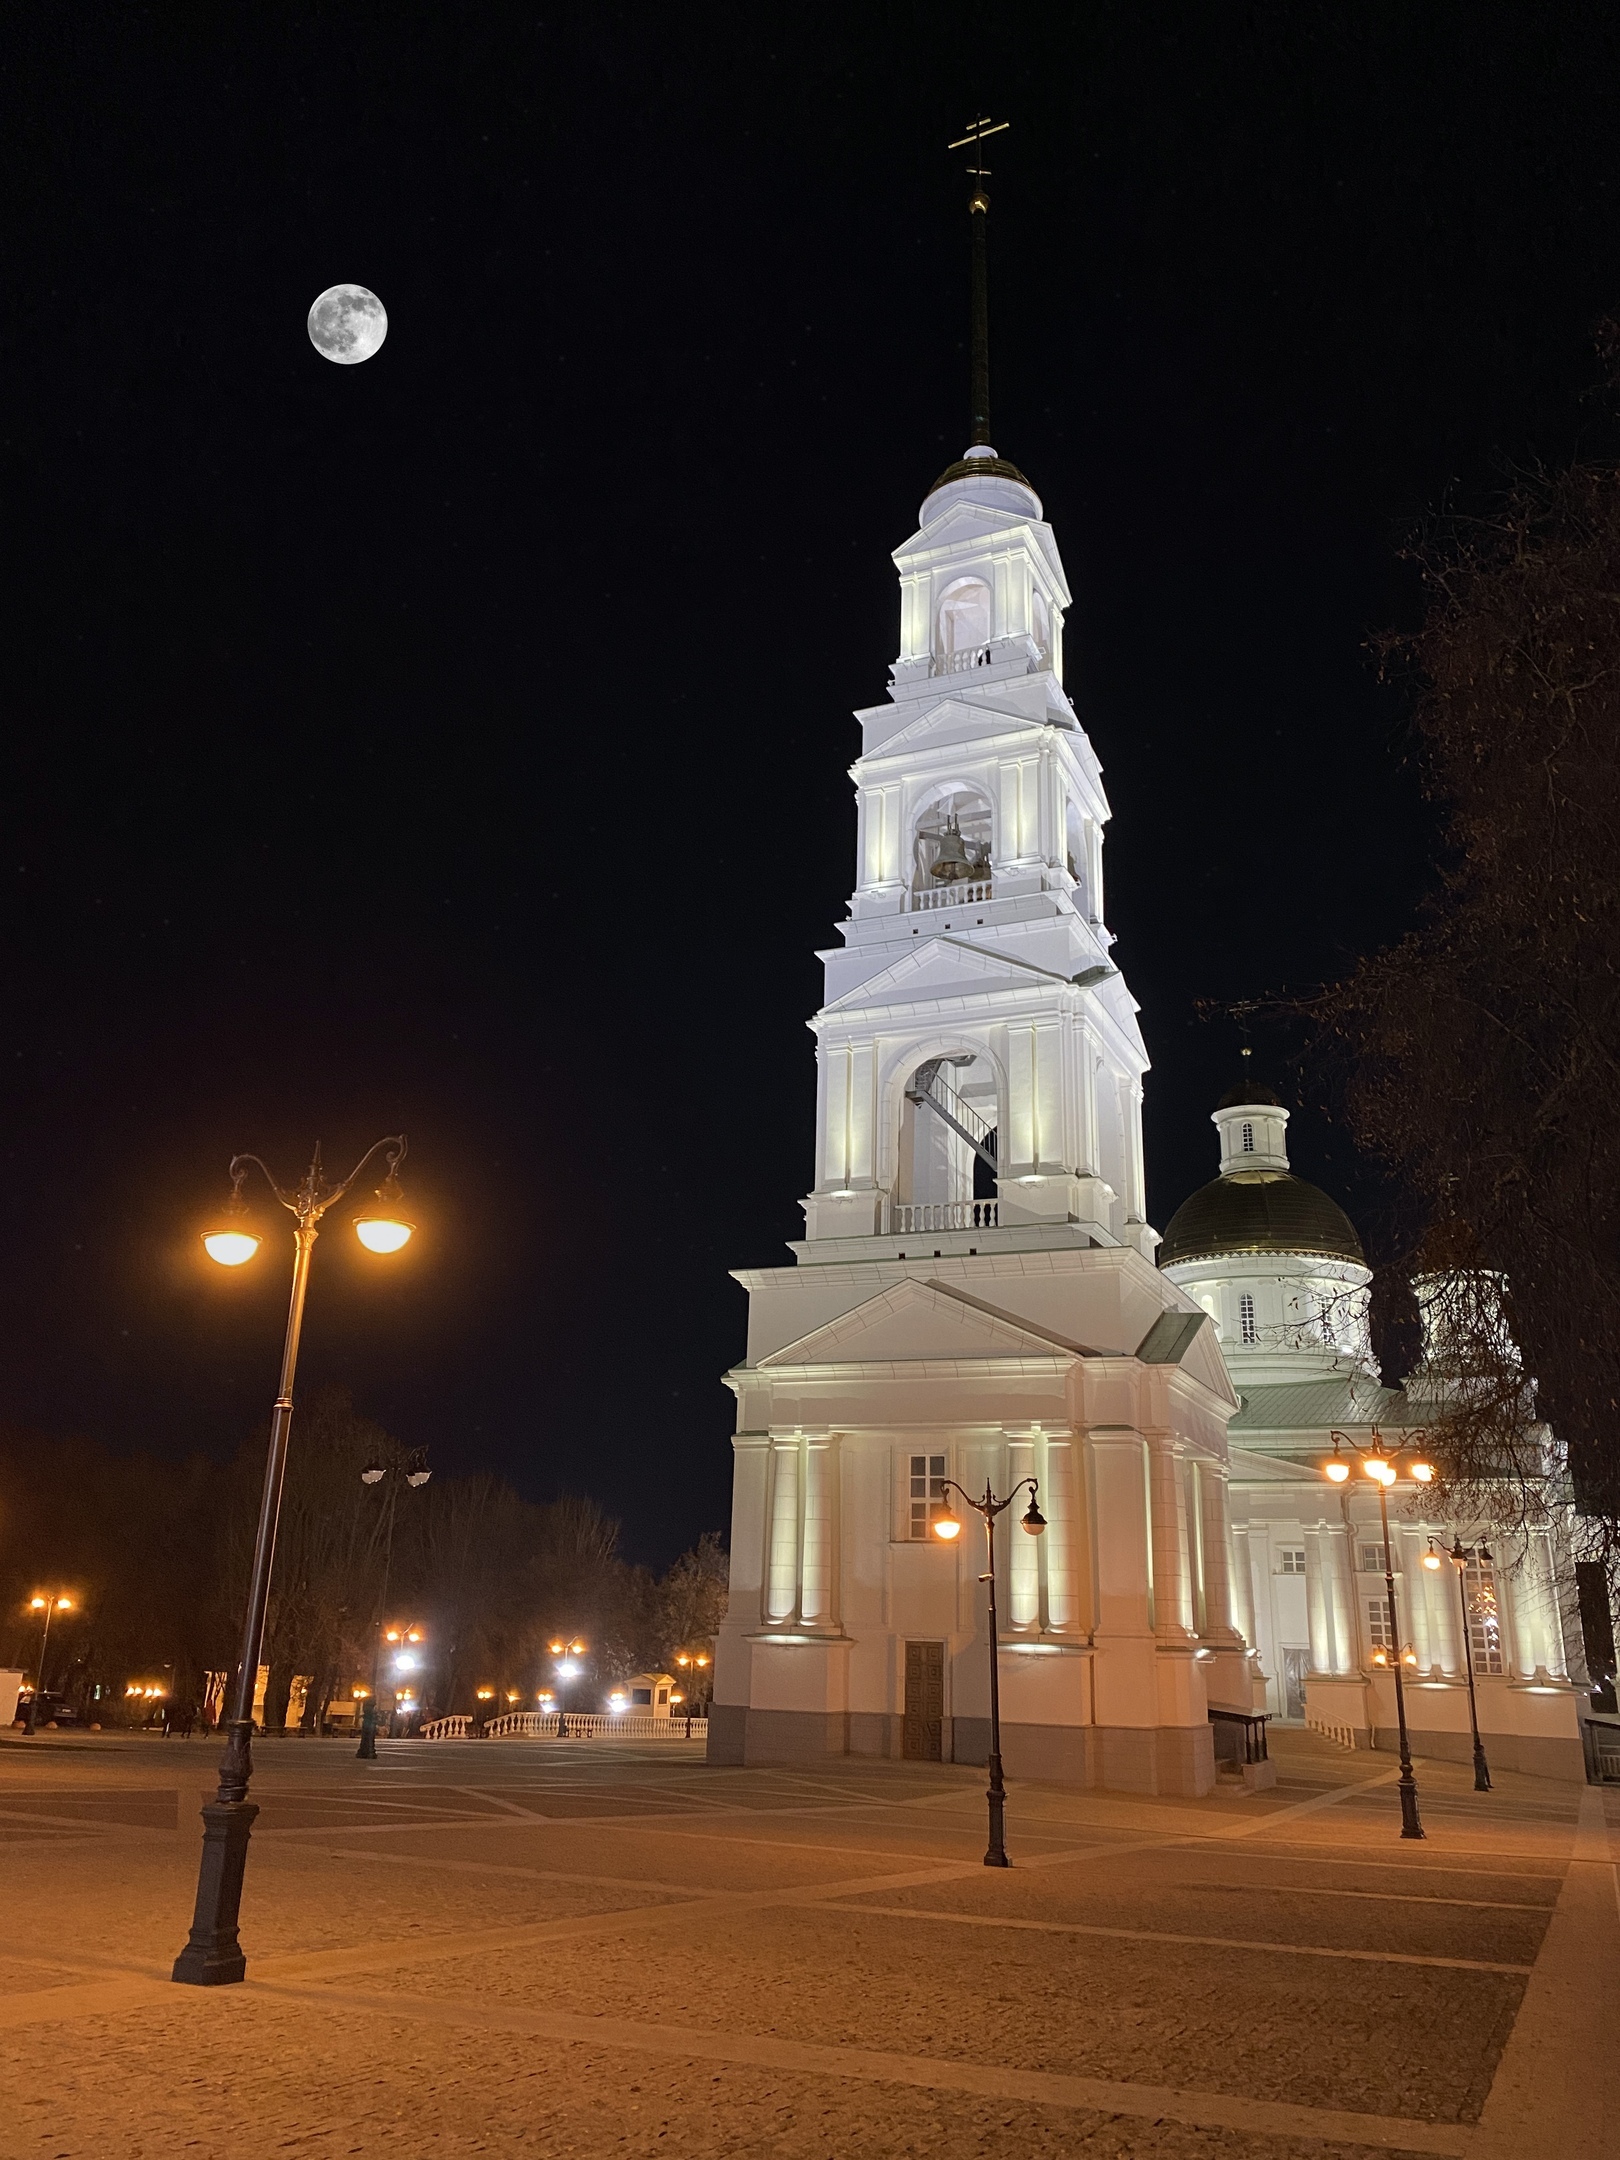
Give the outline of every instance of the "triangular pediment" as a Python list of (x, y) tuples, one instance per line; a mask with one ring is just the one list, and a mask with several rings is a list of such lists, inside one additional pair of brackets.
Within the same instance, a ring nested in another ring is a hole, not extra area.
[(1039, 710), (1026, 710), (1011, 702), (999, 702), (996, 693), (1024, 692), (1031, 678), (1017, 676), (987, 687), (978, 699), (953, 692), (921, 706), (901, 725), (877, 739), (875, 732), (880, 724), (895, 719), (904, 708), (887, 705), (859, 710), (855, 716), (865, 729), (874, 731), (873, 747), (864, 753), (862, 764), (928, 745), (947, 745), (971, 742), (982, 744), (1001, 736), (1040, 733), (1049, 724), (1043, 692)]
[(871, 1007), (945, 996), (978, 995), (999, 989), (1024, 993), (1042, 985), (1056, 988), (1070, 979), (1000, 951), (988, 952), (950, 935), (922, 935), (915, 949), (873, 974), (821, 1009), (823, 1014), (848, 1013)]
[(975, 1299), (960, 1297), (941, 1284), (908, 1278), (892, 1285), (836, 1318), (759, 1360), (760, 1369), (817, 1365), (882, 1364), (941, 1359), (1024, 1357), (1077, 1357), (1086, 1354), (1081, 1347), (1035, 1329)]

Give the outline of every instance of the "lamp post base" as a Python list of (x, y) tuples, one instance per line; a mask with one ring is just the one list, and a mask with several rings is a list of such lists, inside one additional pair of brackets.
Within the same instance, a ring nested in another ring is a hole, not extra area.
[(375, 1697), (367, 1697), (362, 1706), (360, 1726), (360, 1741), (356, 1751), (357, 1758), (364, 1760), (377, 1760)]
[(1005, 1791), (1002, 1776), (1000, 1754), (992, 1756), (990, 1766), (990, 1783), (987, 1789), (989, 1840), (983, 1864), (989, 1867), (1008, 1868), (1010, 1863), (1004, 1847), (1004, 1831)]
[(251, 1827), (260, 1809), (250, 1801), (215, 1801), (203, 1805), (204, 1841), (194, 1918), (188, 1942), (174, 1963), (172, 1977), (175, 1982), (204, 1986), (238, 1983), (245, 1978), (245, 1957), (238, 1940), (239, 1910)]
[(1410, 1765), (1404, 1767), (1399, 1783), (1402, 1822), (1401, 1839), (1422, 1839), (1426, 1836), (1419, 1818), (1417, 1789)]
[(1485, 1752), (1480, 1741), (1476, 1738), (1473, 1748), (1474, 1788), (1475, 1792), (1488, 1792), (1492, 1790), (1491, 1781)]

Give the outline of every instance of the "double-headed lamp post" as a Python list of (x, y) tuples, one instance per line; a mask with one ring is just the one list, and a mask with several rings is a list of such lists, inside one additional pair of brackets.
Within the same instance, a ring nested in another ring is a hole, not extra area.
[(249, 1836), (259, 1808), (247, 1798), (252, 1769), (253, 1710), (293, 1405), (293, 1389), (312, 1252), (323, 1214), (345, 1196), (379, 1152), (385, 1157), (385, 1174), (372, 1205), (354, 1221), (360, 1244), (379, 1255), (396, 1252), (409, 1240), (414, 1226), (403, 1216), (397, 1170), (407, 1151), (403, 1134), (375, 1143), (345, 1180), (328, 1183), (317, 1146), (312, 1164), (296, 1188), (283, 1188), (256, 1155), (238, 1154), (231, 1162), (232, 1193), (222, 1218), (202, 1236), (208, 1256), (222, 1266), (237, 1267), (252, 1259), (263, 1239), (253, 1227), (241, 1191), (250, 1167), (257, 1166), (296, 1224), (291, 1295), (278, 1392), (275, 1398), (234, 1697), (216, 1798), (203, 1806), (204, 1839), (191, 1937), (172, 1968), (174, 1981), (204, 1986), (238, 1982), (245, 1977), (245, 1958), (238, 1941), (238, 1919)]
[[(994, 1543), (994, 1521), (1012, 1504), (1026, 1483), (1030, 1489), (1029, 1507), (1020, 1520), (1025, 1532), (1038, 1536), (1047, 1526), (1038, 1506), (1038, 1482), (1032, 1477), (1020, 1480), (1003, 1499), (995, 1496), (987, 1477), (983, 1498), (976, 1500), (952, 1479), (946, 1479), (940, 1491), (955, 1490), (984, 1521), (987, 1541), (987, 1572), (978, 1579), (988, 1585), (990, 1716), (989, 1782), (987, 1789), (989, 1837), (983, 1864), (1003, 1868), (1010, 1866), (1004, 1843), (1005, 1790), (1000, 1749), (998, 1647), (998, 1619)], [(946, 1498), (931, 1527), (935, 1535), (950, 1542), (960, 1534), (961, 1524)]]
[(1365, 1447), (1336, 1431), (1331, 1433), (1333, 1454), (1322, 1470), (1329, 1482), (1343, 1486), (1351, 1478), (1351, 1462), (1341, 1448), (1359, 1458), (1361, 1471), (1378, 1489), (1389, 1622), (1388, 1662), (1393, 1675), (1398, 1728), (1400, 1768), (1399, 1783), (1403, 1839), (1421, 1839), (1425, 1835), (1420, 1822), (1417, 1789), (1409, 1746), (1402, 1674), (1402, 1652), (1387, 1502), (1388, 1491), (1403, 1474), (1421, 1486), (1433, 1481), (1434, 1465), (1408, 1451), (1389, 1451), (1375, 1427), (1370, 1441)]
[[(1469, 1701), (1475, 1792), (1489, 1792), (1492, 1788), (1488, 1765), (1479, 1726), (1466, 1580), (1467, 1569), (1473, 1563), (1492, 1564), (1493, 1557), (1486, 1545), (1466, 1549), (1455, 1534), (1453, 1546), (1444, 1556), (1454, 1564), (1457, 1576)], [(1432, 1572), (1438, 1572), (1445, 1562), (1432, 1537), (1422, 1564)]]
[[(388, 1465), (373, 1459), (360, 1471), (361, 1484), (372, 1489), (385, 1479), (390, 1480), (385, 1514), (384, 1565), (379, 1613), (386, 1613), (391, 1575), (391, 1559), (396, 1510), (401, 1482), (415, 1491), (431, 1480), (425, 1449), (417, 1448)], [(378, 1618), (370, 1690), (363, 1700), (360, 1723), (360, 1740), (356, 1752), (358, 1759), (376, 1760), (377, 1695), (379, 1680), (380, 1641), (383, 1622)], [(389, 1634), (390, 1642), (398, 1638)]]
[(24, 1725), (25, 1736), (36, 1735), (40, 1700), (45, 1688), (45, 1668), (51, 1620), (55, 1613), (74, 1610), (74, 1600), (64, 1592), (34, 1594), (29, 1601), (29, 1611), (43, 1620), (38, 1672)]

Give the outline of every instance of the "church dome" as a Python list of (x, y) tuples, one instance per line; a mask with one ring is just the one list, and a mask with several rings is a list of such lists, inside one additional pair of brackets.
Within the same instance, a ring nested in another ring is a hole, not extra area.
[(1227, 1091), (1217, 1106), (1218, 1111), (1253, 1105), (1261, 1105), (1282, 1107), (1281, 1099), (1269, 1086), (1244, 1078)]
[[(1324, 1191), (1288, 1172), (1238, 1171), (1218, 1178), (1192, 1194), (1172, 1215), (1157, 1256), (1161, 1266), (1234, 1254), (1275, 1253), (1314, 1254), (1365, 1264), (1359, 1236), (1347, 1215)], [(1245, 1092), (1249, 1101), (1256, 1100), (1252, 1086)]]
[(918, 516), (924, 527), (947, 506), (962, 500), (1021, 518), (1042, 518), (1043, 507), (1036, 491), (1015, 465), (999, 457), (990, 445), (974, 444), (932, 484)]

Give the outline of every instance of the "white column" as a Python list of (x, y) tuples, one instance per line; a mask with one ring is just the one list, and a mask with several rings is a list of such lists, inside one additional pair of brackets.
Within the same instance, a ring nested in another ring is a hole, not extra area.
[(774, 1479), (766, 1595), (766, 1618), (773, 1623), (791, 1620), (797, 1613), (800, 1540), (800, 1474), (802, 1441), (796, 1438), (775, 1443), (772, 1453)]
[(1230, 1639), (1236, 1630), (1232, 1575), (1232, 1546), (1227, 1513), (1228, 1493), (1226, 1479), (1217, 1463), (1200, 1461), (1194, 1465), (1201, 1513), (1204, 1621), (1201, 1632), (1207, 1640)]
[(836, 1572), (836, 1443), (829, 1439), (813, 1439), (806, 1444), (803, 1550), (799, 1606), (801, 1617), (808, 1624), (826, 1624), (832, 1617)]
[(1046, 1474), (1041, 1493), (1042, 1509), (1048, 1519), (1048, 1530), (1038, 1543), (1042, 1547), (1046, 1578), (1046, 1626), (1055, 1631), (1081, 1626), (1080, 1516), (1078, 1504), (1077, 1445), (1072, 1439), (1048, 1439), (1045, 1446)]
[[(1015, 1630), (1031, 1630), (1039, 1625), (1039, 1540), (1014, 1527), (1008, 1538), (1008, 1607), (1011, 1627)], [(1036, 1475), (1035, 1446), (1030, 1439), (1009, 1440), (1007, 1451), (1007, 1491), (1011, 1492), (1021, 1479)], [(1023, 1513), (1028, 1499), (1022, 1494), (1008, 1512), (1007, 1520), (1011, 1523)]]
[(1259, 1650), (1256, 1624), (1252, 1558), (1247, 1524), (1234, 1524), (1230, 1526), (1231, 1546), (1231, 1597), (1233, 1621), (1250, 1649)]
[(1334, 1650), (1329, 1613), (1329, 1597), (1324, 1561), (1324, 1548), (1328, 1534), (1324, 1526), (1306, 1525), (1304, 1531), (1306, 1546), (1306, 1585), (1310, 1667), (1312, 1674), (1327, 1676), (1335, 1671)]
[(1427, 1672), (1435, 1658), (1428, 1593), (1430, 1572), (1422, 1568), (1420, 1555), (1427, 1549), (1426, 1539), (1416, 1530), (1406, 1525), (1392, 1527), (1392, 1542), (1400, 1578), (1398, 1589), (1405, 1640), (1400, 1648), (1410, 1647), (1415, 1656), (1417, 1673)]
[(1348, 1548), (1352, 1533), (1345, 1525), (1324, 1526), (1322, 1544), (1326, 1586), (1335, 1661), (1332, 1670), (1339, 1675), (1349, 1675), (1357, 1669), (1359, 1633), (1354, 1607), (1353, 1555)]
[(1186, 1514), (1181, 1461), (1170, 1435), (1160, 1430), (1148, 1433), (1150, 1481), (1154, 1603), (1156, 1630), (1161, 1640), (1188, 1640), (1194, 1632)]

